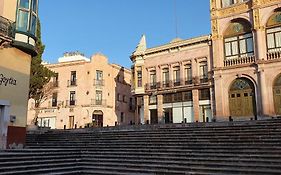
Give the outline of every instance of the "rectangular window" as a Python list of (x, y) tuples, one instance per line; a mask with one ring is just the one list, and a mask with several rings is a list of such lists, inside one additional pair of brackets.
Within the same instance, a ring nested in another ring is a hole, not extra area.
[(76, 71), (71, 71), (70, 84), (72, 86), (76, 85)]
[(151, 96), (149, 96), (149, 104), (156, 104), (157, 102), (157, 96), (153, 95)]
[(27, 32), (28, 26), (28, 18), (29, 14), (28, 12), (23, 10), (19, 10), (18, 12), (17, 25), (17, 30), (25, 32)]
[(165, 68), (162, 70), (163, 74), (163, 87), (169, 87), (169, 69), (168, 68)]
[(172, 94), (164, 94), (163, 97), (163, 103), (172, 103)]
[(191, 64), (187, 64), (186, 66), (185, 64), (185, 73), (186, 79), (185, 80), (185, 84), (192, 84), (192, 68)]
[(183, 101), (192, 101), (193, 100), (192, 95), (192, 91), (185, 91), (187, 92), (183, 92)]
[(75, 97), (75, 91), (70, 91), (70, 100), (69, 105), (75, 105), (76, 98)]
[(137, 83), (138, 87), (142, 87), (142, 68), (141, 67), (137, 67)]
[(123, 95), (123, 102), (126, 103), (127, 103), (127, 100), (125, 95)]
[(173, 94), (173, 102), (182, 102), (182, 93), (180, 92), (178, 93)]
[(201, 89), (203, 90), (199, 90), (199, 100), (210, 100), (210, 90), (208, 89)]
[(156, 87), (156, 71), (154, 70), (152, 71), (150, 71), (150, 87), (151, 89), (155, 89)]
[(96, 103), (97, 105), (101, 105), (102, 103), (102, 91), (98, 90), (96, 90)]
[(103, 78), (103, 71), (97, 70), (96, 71), (96, 80), (102, 80)]
[(180, 84), (180, 68), (181, 67), (177, 66), (173, 68), (175, 69), (173, 71), (174, 81), (174, 86), (179, 86)]
[(200, 69), (199, 67), (200, 71), (200, 82), (203, 83), (208, 82), (208, 70), (207, 61), (204, 61), (200, 62)]
[(52, 96), (52, 107), (56, 107), (57, 105), (57, 93), (53, 93)]

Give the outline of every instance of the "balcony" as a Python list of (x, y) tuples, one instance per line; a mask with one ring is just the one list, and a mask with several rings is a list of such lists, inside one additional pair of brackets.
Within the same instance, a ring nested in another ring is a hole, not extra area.
[(268, 52), (267, 55), (267, 60), (273, 60), (281, 58), (281, 51), (275, 51), (273, 52)]
[(186, 79), (185, 81), (185, 85), (191, 85), (193, 83), (192, 80), (193, 79)]
[(94, 84), (92, 85), (97, 86), (104, 86), (104, 80), (102, 79), (103, 80), (94, 79)]
[(52, 87), (55, 88), (59, 87), (59, 81), (52, 81), (54, 82), (50, 82), (52, 83)]
[(200, 78), (200, 83), (207, 83), (209, 80), (208, 75), (201, 75)]
[(76, 100), (66, 100), (66, 106), (74, 106), (78, 103), (77, 102)]
[(237, 58), (228, 59), (224, 60), (224, 65), (225, 67), (232, 66), (241, 65), (246, 64), (253, 63), (257, 60), (256, 59), (254, 55), (250, 55), (252, 56), (249, 56)]
[(91, 100), (91, 105), (94, 106), (106, 106), (106, 100), (102, 99), (104, 100), (92, 99)]
[(0, 35), (1, 39), (3, 39), (8, 41), (12, 41), (12, 37), (13, 39), (15, 35), (15, 23), (14, 23), (11, 21), (1, 16), (0, 17)]
[(77, 80), (68, 80), (67, 87), (73, 86), (77, 86)]

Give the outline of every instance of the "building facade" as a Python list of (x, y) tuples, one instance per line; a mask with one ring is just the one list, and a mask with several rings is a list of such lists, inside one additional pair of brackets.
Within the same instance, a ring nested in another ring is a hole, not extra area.
[(212, 82), (210, 78), (212, 64), (210, 54), (210, 36), (203, 36), (187, 40), (175, 39), (169, 43), (158, 47), (150, 48), (146, 48), (146, 43), (145, 36), (143, 36), (140, 41), (135, 51), (131, 56), (131, 59), (133, 63), (132, 70), (133, 81), (132, 88), (132, 92), (136, 99), (136, 108), (135, 115), (137, 123), (149, 123), (153, 124), (162, 123), (179, 123), (184, 122), (207, 121), (212, 119), (213, 108), (212, 95), (213, 93)]
[(38, 12), (38, 0), (1, 0), (0, 3), (0, 58), (0, 149), (9, 148), (22, 147), (25, 142), (28, 95), (31, 58), (36, 55), (35, 43), (36, 39), (36, 31)]
[(216, 105), (215, 116), (220, 119), (225, 119), (231, 116), (236, 120), (247, 118), (275, 116), (281, 114), (280, 84), (281, 78), (281, 49), (281, 4), (280, 0), (211, 0), (212, 39), (213, 43), (214, 82)]
[(145, 37), (144, 36), (131, 56), (133, 79), (132, 92), (136, 99), (136, 120), (142, 123), (149, 121), (149, 123), (175, 123), (213, 120), (220, 121), (232, 119), (240, 120), (269, 117), (281, 115), (281, 0), (210, 0), (212, 31), (210, 38), (206, 36), (187, 40), (177, 40), (159, 47), (146, 49)]
[(38, 125), (44, 127), (50, 127), (53, 129), (71, 129), (92, 126), (97, 127), (121, 125), (133, 123), (134, 115), (134, 102), (130, 92), (131, 90), (130, 81), (131, 75), (130, 70), (115, 64), (109, 64), (107, 58), (101, 54), (96, 54), (92, 56), (91, 60), (83, 56), (81, 53), (75, 52), (71, 53), (67, 53), (59, 59), (57, 64), (46, 64), (45, 66), (56, 73), (56, 76), (46, 86), (46, 95), (45, 99), (37, 109), (34, 108), (34, 102), (31, 98), (29, 101), (28, 122), (30, 125), (35, 116), (36, 112), (38, 112)]

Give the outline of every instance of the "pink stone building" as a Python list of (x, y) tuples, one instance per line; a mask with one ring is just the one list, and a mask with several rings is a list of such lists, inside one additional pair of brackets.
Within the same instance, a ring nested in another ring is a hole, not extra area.
[(136, 99), (136, 108), (135, 115), (137, 123), (149, 123), (153, 124), (160, 123), (175, 123), (200, 121), (202, 122), (211, 120), (213, 112), (213, 102), (212, 97), (213, 91), (211, 77), (211, 68), (212, 66), (210, 54), (211, 44), (210, 36), (203, 36), (187, 40), (175, 39), (169, 43), (158, 47), (150, 48), (146, 48), (146, 43), (145, 36), (143, 36), (135, 51), (131, 56), (131, 59), (133, 63), (132, 70), (133, 78), (132, 91)]
[(275, 116), (281, 114), (281, 95), (280, 91), (281, 81), (281, 61), (280, 63), (281, 54), (281, 0), (211, 0), (211, 6), (213, 65), (216, 109), (214, 115), (219, 119), (227, 119), (230, 115), (236, 120), (253, 118), (254, 116), (259, 117)]
[[(96, 54), (92, 56), (91, 60), (76, 52), (77, 53), (66, 53), (63, 58), (59, 58), (59, 62), (55, 64), (46, 64), (45, 66), (57, 73), (57, 76), (53, 78), (48, 86), (47, 91), (49, 90), (48, 96), (44, 102), (40, 105), (39, 112), (38, 125), (48, 127), (60, 129), (67, 128), (67, 129), (84, 127), (88, 125), (98, 127), (120, 125), (133, 123), (134, 115), (134, 102), (131, 93), (130, 81), (131, 77), (131, 71), (116, 64), (109, 64), (107, 58), (101, 54)], [(34, 103), (31, 98), (29, 102), (28, 119), (28, 124), (30, 124), (35, 115)]]

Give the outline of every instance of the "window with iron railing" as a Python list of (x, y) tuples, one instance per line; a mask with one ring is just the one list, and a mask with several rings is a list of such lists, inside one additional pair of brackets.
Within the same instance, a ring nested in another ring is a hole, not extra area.
[(162, 87), (169, 87), (169, 68), (166, 68), (162, 69), (162, 76), (163, 74), (162, 81), (163, 79), (162, 83)]
[(68, 82), (68, 86), (76, 86), (77, 85), (76, 72), (77, 71), (71, 71), (71, 76), (69, 81)]
[(154, 70), (152, 71), (150, 71), (150, 89), (156, 89), (156, 71)]
[(190, 64), (186, 64), (185, 67), (185, 83), (186, 85), (191, 84), (192, 84), (192, 65)]
[(76, 97), (75, 92), (76, 91), (70, 91), (70, 94), (69, 105), (75, 105), (75, 100), (76, 102), (75, 95)]
[(52, 107), (56, 107), (57, 105), (57, 93), (53, 93), (52, 96)]
[(174, 81), (174, 86), (179, 86), (180, 84), (180, 68), (181, 67), (177, 66), (173, 68), (173, 77), (174, 75), (173, 79), (174, 77), (173, 83)]
[(137, 85), (138, 87), (142, 87), (142, 68), (141, 67), (137, 67)]
[(200, 68), (199, 66), (200, 72), (200, 83), (203, 83), (208, 82), (208, 70), (207, 61), (204, 61), (200, 62)]

